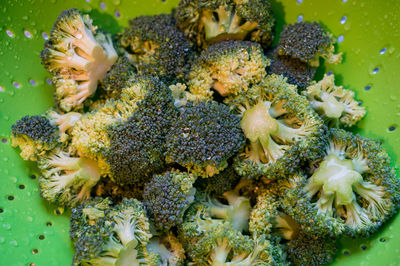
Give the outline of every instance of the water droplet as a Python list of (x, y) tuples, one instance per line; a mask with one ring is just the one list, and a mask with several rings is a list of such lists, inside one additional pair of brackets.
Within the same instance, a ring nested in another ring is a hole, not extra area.
[(16, 183), (18, 181), (16, 177), (10, 177), (10, 181), (13, 183)]
[(28, 20), (28, 16), (23, 16), (22, 19), (24, 20)]
[(372, 74), (377, 74), (379, 72), (380, 68), (378, 67), (377, 67), (373, 69)]
[(0, 242), (1, 244), (5, 242), (5, 238), (4, 237), (0, 237)]
[(106, 4), (103, 2), (101, 2), (100, 5), (101, 9), (105, 10), (106, 8)]
[(84, 36), (80, 33), (78, 33), (76, 36), (77, 39), (80, 39)]
[(341, 25), (342, 24), (346, 23), (347, 19), (347, 17), (345, 16), (343, 16), (340, 21)]
[(30, 216), (28, 216), (27, 219), (27, 221), (32, 222), (33, 220), (34, 219)]
[(6, 30), (7, 35), (12, 38), (13, 37), (14, 37), (13, 31), (12, 33), (10, 30)]
[(42, 37), (44, 40), (48, 40), (49, 39), (49, 35), (45, 32), (42, 32)]
[(389, 55), (390, 54), (393, 54), (395, 50), (395, 48), (394, 47), (390, 47), (388, 50)]
[(9, 243), (14, 246), (18, 246), (18, 242), (15, 240), (11, 240)]
[(19, 84), (16, 80), (15, 82), (14, 80), (13, 85), (15, 88), (20, 88), (21, 87), (20, 82)]
[(35, 80), (31, 79), (30, 78), (29, 82), (32, 86), (36, 86), (37, 84)]
[(344, 36), (342, 35), (340, 35), (337, 40), (339, 43), (343, 42), (344, 40)]
[(25, 29), (24, 34), (27, 38), (31, 38), (32, 37), (31, 33), (27, 30), (26, 31)]
[(297, 22), (299, 22), (303, 21), (303, 15), (299, 15), (297, 18)]
[(121, 14), (120, 15), (120, 11), (116, 10), (118, 11), (115, 11), (115, 15), (118, 19), (119, 18)]
[(112, 0), (112, 3), (117, 6), (120, 5), (120, 0)]
[(7, 230), (10, 230), (11, 229), (11, 225), (7, 223), (5, 224), (3, 224), (2, 227)]

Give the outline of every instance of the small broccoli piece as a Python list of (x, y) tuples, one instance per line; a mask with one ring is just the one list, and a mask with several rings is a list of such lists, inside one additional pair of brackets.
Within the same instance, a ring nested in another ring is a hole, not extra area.
[(136, 68), (129, 62), (128, 58), (124, 56), (125, 57), (119, 57), (117, 61), (112, 65), (110, 69), (107, 73), (103, 81), (101, 82), (102, 88), (107, 96), (107, 98), (112, 98), (117, 99), (123, 89), (129, 85), (129, 81), (136, 72)]
[(323, 79), (310, 85), (304, 92), (304, 94), (308, 99), (312, 108), (314, 108), (318, 114), (322, 117), (329, 126), (334, 127), (344, 126), (345, 127), (349, 127), (354, 125), (363, 118), (366, 112), (365, 107), (360, 106), (358, 102), (354, 98), (354, 92), (350, 90), (345, 89), (341, 86), (336, 86), (334, 82), (334, 74), (328, 75), (325, 74)]
[(316, 71), (316, 67), (312, 67), (298, 59), (287, 56), (281, 56), (277, 54), (275, 49), (269, 55), (271, 59), (271, 64), (268, 69), (270, 73), (278, 75), (282, 75), (287, 78), (288, 83), (298, 86), (299, 90), (305, 88), (311, 84), (313, 78)]
[(90, 195), (92, 188), (96, 185), (100, 178), (100, 170), (96, 161), (83, 157), (74, 157), (62, 150), (56, 150), (45, 157), (38, 160), (38, 165), (42, 175), (39, 178), (40, 192), (42, 197), (51, 203), (61, 206), (74, 206), (88, 199)]
[(227, 106), (212, 101), (195, 103), (190, 102), (180, 108), (180, 116), (173, 121), (170, 129), (165, 139), (166, 143), (166, 161), (169, 163), (177, 163), (189, 169), (190, 171), (203, 177), (208, 177), (217, 174), (228, 166), (227, 159), (236, 153), (242, 146), (244, 139), (239, 124), (239, 118), (231, 113)]
[(143, 196), (143, 202), (148, 212), (149, 216), (154, 222), (156, 228), (162, 231), (168, 231), (170, 228), (182, 223), (184, 210), (194, 201), (194, 195), (196, 191), (192, 184), (196, 181), (196, 176), (187, 173), (174, 171), (168, 171), (161, 175), (154, 175), (152, 179), (145, 186)]
[(196, 59), (190, 71), (189, 76), (188, 87), (191, 93), (201, 98), (207, 99), (211, 99), (215, 90), (221, 95), (225, 97), (235, 95), (243, 91), (247, 91), (252, 85), (260, 82), (266, 75), (266, 68), (271, 62), (264, 56), (262, 48), (259, 44), (245, 41), (225, 41), (210, 46), (207, 50), (202, 51), (201, 55)]
[(56, 127), (46, 118), (42, 116), (35, 115), (33, 116), (25, 116), (16, 122), (11, 128), (11, 143), (14, 148), (18, 146), (21, 150), (20, 156), (25, 160), (29, 160), (36, 161), (39, 157), (43, 157), (50, 151), (55, 148), (58, 142), (59, 138), (59, 133)]
[(83, 15), (76, 9), (70, 9), (62, 12), (58, 17), (50, 33), (50, 37), (45, 43), (43, 51), (41, 53), (42, 62), (47, 71), (55, 76), (53, 82), (56, 88), (55, 97), (61, 109), (65, 111), (82, 107), (81, 105), (86, 98), (94, 94), (96, 90), (98, 82), (102, 80), (111, 66), (117, 59), (117, 54), (113, 46), (110, 35), (97, 31), (97, 27), (92, 25), (92, 21), (88, 15)]
[(324, 58), (327, 64), (337, 64), (341, 63), (342, 57), (342, 53), (334, 54), (334, 43), (336, 42), (332, 35), (323, 29), (321, 25), (315, 22), (311, 23), (307, 22), (300, 22), (284, 26), (282, 33), (281, 31), (279, 42), (277, 48), (277, 52), (278, 54), (301, 60), (303, 62), (307, 63), (312, 67), (319, 67), (319, 57)]
[(71, 133), (72, 129), (82, 116), (82, 114), (77, 112), (70, 112), (63, 114), (57, 112), (51, 109), (47, 111), (46, 111), (45, 115), (49, 120), (51, 124), (58, 127), (60, 134), (60, 142), (66, 142), (69, 138), (69, 134)]
[(196, 101), (201, 100), (204, 98), (202, 96), (196, 95), (193, 94), (187, 91), (187, 87), (185, 84), (181, 83), (177, 83), (169, 86), (169, 88), (171, 91), (172, 96), (174, 100), (174, 105), (178, 108), (179, 108), (185, 105), (190, 101)]
[(158, 255), (159, 257), (159, 265), (184, 266), (186, 257), (185, 255), (185, 251), (182, 245), (176, 237), (171, 233), (165, 235), (160, 237), (153, 237), (150, 241), (146, 247), (148, 251)]
[(323, 124), (320, 118), (314, 112), (309, 105), (305, 97), (298, 95), (296, 91), (296, 87), (287, 83), (285, 77), (274, 75), (270, 75), (264, 79), (261, 83), (253, 87), (242, 96), (238, 97), (232, 103), (237, 112), (241, 114), (241, 120), (240, 124), (244, 133), (249, 142), (244, 152), (239, 154), (236, 158), (234, 164), (235, 169), (239, 174), (245, 178), (255, 178), (262, 177), (273, 179), (286, 177), (290, 173), (294, 173), (305, 159), (312, 158), (319, 154)]
[(389, 164), (389, 157), (382, 147), (376, 142), (339, 129), (331, 129), (328, 133), (328, 143), (324, 149), (324, 153), (318, 160), (320, 166), (312, 173), (303, 173), (299, 175), (299, 181), (297, 186), (287, 191), (284, 207), (298, 223), (304, 224), (313, 231), (327, 231), (334, 236), (343, 232), (353, 237), (360, 236), (367, 236), (378, 230), (388, 219), (396, 213), (400, 203), (400, 182), (395, 176)]
[(234, 167), (228, 167), (220, 173), (206, 179), (202, 178), (197, 179), (194, 185), (196, 189), (212, 196), (217, 197), (228, 191), (233, 190), (239, 182), (240, 178), (237, 174), (233, 168)]
[(126, 55), (129, 59), (137, 68), (140, 73), (145, 74), (154, 74), (171, 76), (184, 79), (188, 71), (192, 55), (192, 49), (190, 44), (185, 38), (182, 32), (177, 29), (175, 25), (175, 18), (170, 14), (168, 15), (162, 14), (160, 15), (135, 17), (129, 21), (129, 27), (127, 27), (121, 37), (121, 44), (126, 50)]
[(261, 43), (265, 47), (269, 46), (273, 40), (273, 29), (275, 22), (270, 6), (270, 3), (266, 0), (254, 0), (242, 1), (226, 0), (222, 1), (218, 0), (213, 1), (191, 0), (181, 0), (175, 14), (176, 20), (178, 26), (190, 40), (200, 48), (205, 49), (211, 44), (226, 40), (247, 40)]

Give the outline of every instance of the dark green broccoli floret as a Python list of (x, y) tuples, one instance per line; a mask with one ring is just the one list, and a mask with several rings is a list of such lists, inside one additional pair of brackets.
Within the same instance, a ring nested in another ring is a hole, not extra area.
[(192, 184), (196, 181), (196, 176), (187, 173), (174, 171), (169, 171), (161, 175), (154, 175), (152, 179), (145, 186), (143, 197), (144, 198), (143, 202), (148, 212), (149, 216), (154, 222), (157, 229), (164, 231), (168, 231), (170, 228), (182, 223), (183, 214), (185, 210), (194, 199), (195, 189)]
[(60, 108), (66, 111), (77, 108), (81, 108), (84, 100), (95, 93), (99, 81), (103, 80), (107, 72), (117, 59), (117, 54), (113, 46), (110, 35), (97, 31), (95, 26), (92, 25), (92, 21), (88, 15), (83, 15), (76, 9), (70, 9), (62, 12), (58, 17), (50, 33), (50, 38), (45, 42), (44, 49), (41, 54), (42, 62), (48, 72), (54, 75), (53, 84), (56, 87), (55, 98), (58, 103)]
[(106, 161), (109, 166), (114, 180), (119, 184), (132, 184), (146, 182), (151, 178), (154, 173), (159, 173), (163, 171), (165, 165), (164, 158), (164, 139), (172, 123), (176, 119), (178, 111), (174, 105), (170, 90), (161, 82), (157, 78), (148, 84), (143, 100), (137, 103), (137, 110), (124, 122), (118, 125), (108, 128), (108, 134), (110, 143), (108, 148), (105, 153)]
[(319, 66), (319, 57), (324, 58), (326, 63), (331, 64), (337, 64), (341, 62), (342, 58), (342, 53), (334, 54), (334, 45), (335, 41), (332, 36), (319, 24), (315, 22), (311, 23), (307, 22), (300, 22), (284, 26), (283, 30), (280, 35), (279, 43), (277, 47), (277, 54), (282, 55), (289, 56), (293, 58), (298, 59), (306, 63), (313, 67)]
[(148, 251), (158, 255), (159, 257), (159, 265), (184, 266), (186, 257), (185, 255), (185, 251), (182, 245), (176, 237), (172, 233), (168, 233), (160, 237), (153, 237), (150, 241), (146, 247)]
[(180, 109), (180, 116), (173, 121), (170, 129), (166, 137), (166, 161), (177, 163), (187, 168), (194, 173), (206, 177), (215, 175), (227, 167), (227, 159), (234, 155), (242, 146), (244, 142), (243, 134), (240, 129), (239, 120), (237, 116), (231, 114), (227, 106), (209, 100), (208, 102), (188, 103)]
[(189, 91), (200, 99), (211, 99), (214, 93), (214, 90), (224, 97), (236, 95), (241, 92), (246, 91), (254, 84), (259, 83), (266, 75), (266, 68), (271, 62), (264, 56), (262, 48), (259, 44), (246, 41), (224, 41), (210, 46), (207, 50), (202, 51), (201, 55), (196, 59), (190, 71), (188, 85)]
[(261, 43), (265, 47), (269, 46), (272, 42), (273, 38), (273, 28), (275, 21), (270, 7), (270, 3), (266, 0), (251, 0), (245, 1), (223, 0), (203, 1), (205, 0), (181, 0), (175, 14), (178, 26), (185, 34), (189, 39), (199, 47), (205, 49), (211, 44), (225, 40), (247, 40)]
[(96, 185), (100, 178), (100, 170), (97, 162), (89, 158), (73, 156), (67, 152), (57, 149), (47, 156), (42, 158), (37, 162), (42, 175), (39, 178), (40, 192), (42, 197), (52, 203), (62, 206), (73, 206), (86, 200), (89, 198), (93, 187)]
[(318, 168), (311, 173), (303, 173), (298, 175), (298, 182), (296, 187), (289, 189), (285, 196), (285, 210), (300, 224), (304, 224), (307, 229), (316, 232), (327, 232), (335, 236), (343, 232), (351, 236), (367, 236), (378, 230), (397, 210), (400, 204), (400, 184), (389, 164), (389, 157), (382, 147), (376, 142), (342, 130), (331, 129), (328, 134), (328, 143), (324, 149), (324, 153), (318, 160)]
[(181, 78), (185, 78), (187, 72), (190, 66), (190, 62), (192, 54), (192, 49), (190, 44), (185, 38), (182, 32), (177, 29), (175, 25), (175, 20), (173, 16), (161, 14), (152, 16), (142, 16), (136, 17), (129, 21), (129, 26), (121, 36), (121, 44), (127, 50), (126, 55), (142, 74), (154, 74), (171, 76)]
[(353, 91), (345, 89), (341, 86), (336, 86), (334, 81), (335, 79), (333, 74), (329, 75), (325, 74), (323, 79), (310, 85), (303, 93), (308, 99), (312, 107), (325, 121), (330, 127), (338, 127), (340, 126), (349, 127), (354, 125), (363, 118), (366, 112), (365, 107), (360, 106), (359, 102), (355, 100), (355, 96)]
[(39, 158), (47, 154), (50, 150), (54, 149), (58, 142), (59, 138), (59, 133), (56, 126), (52, 125), (52, 123), (46, 118), (42, 116), (35, 115), (33, 116), (25, 116), (16, 122), (11, 128), (11, 143), (14, 148), (18, 146), (21, 150), (20, 156), (25, 160), (30, 160), (35, 161)]
[(274, 75), (269, 75), (260, 84), (254, 86), (231, 103), (242, 116), (240, 124), (245, 135), (249, 143), (243, 153), (239, 154), (235, 160), (234, 166), (238, 174), (246, 178), (254, 178), (263, 177), (271, 179), (286, 178), (287, 174), (295, 172), (305, 159), (312, 158), (319, 154), (323, 124), (321, 120), (318, 116), (311, 108), (305, 97), (298, 95), (296, 91), (296, 87), (287, 83), (285, 77)]
[(233, 167), (229, 167), (218, 174), (211, 177), (205, 179), (201, 178), (197, 179), (194, 185), (196, 189), (205, 193), (216, 197), (222, 195), (223, 193), (234, 189), (235, 186), (239, 183), (240, 177), (235, 171)]

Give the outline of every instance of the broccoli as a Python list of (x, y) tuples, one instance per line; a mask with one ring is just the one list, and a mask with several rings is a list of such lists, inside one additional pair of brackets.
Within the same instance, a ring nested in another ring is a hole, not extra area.
[(196, 181), (196, 176), (187, 173), (174, 171), (169, 171), (159, 175), (154, 175), (152, 179), (145, 186), (143, 196), (143, 203), (147, 210), (150, 218), (154, 221), (155, 227), (160, 230), (166, 231), (182, 222), (183, 214), (185, 210), (194, 200), (195, 189), (192, 184)]
[(162, 14), (160, 15), (135, 17), (129, 21), (129, 27), (126, 28), (120, 39), (122, 45), (126, 50), (126, 55), (129, 59), (137, 68), (140, 73), (145, 74), (154, 74), (170, 76), (181, 79), (185, 79), (187, 73), (189, 68), (192, 55), (192, 49), (190, 44), (185, 38), (182, 32), (177, 29), (175, 25), (175, 19), (171, 14), (167, 15)]
[(235, 158), (234, 166), (238, 174), (246, 178), (256, 178), (263, 177), (271, 179), (283, 178), (288, 174), (296, 171), (297, 169), (305, 159), (312, 158), (319, 154), (323, 124), (320, 118), (314, 112), (305, 98), (297, 94), (296, 87), (287, 83), (286, 79), (281, 76), (271, 75), (265, 78), (261, 83), (253, 87), (232, 102), (237, 112), (241, 114), (241, 120), (240, 124), (245, 135), (249, 142), (244, 151)]
[(334, 83), (334, 74), (328, 75), (325, 74), (323, 79), (310, 85), (304, 92), (304, 94), (308, 99), (312, 108), (314, 108), (318, 114), (322, 117), (329, 126), (334, 127), (344, 126), (345, 127), (350, 127), (354, 125), (363, 118), (366, 112), (364, 107), (360, 106), (358, 102), (354, 98), (354, 91), (343, 89), (342, 85), (337, 87)]
[(292, 58), (298, 59), (303, 62), (308, 64), (312, 67), (319, 67), (319, 57), (324, 58), (327, 64), (339, 64), (342, 59), (342, 53), (334, 54), (334, 43), (336, 42), (332, 35), (323, 29), (321, 25), (315, 22), (311, 23), (307, 22), (300, 22), (284, 26), (282, 33), (281, 31), (279, 42), (277, 48), (277, 53), (280, 55), (288, 56)]
[(88, 199), (90, 195), (92, 188), (96, 185), (100, 178), (100, 170), (96, 161), (83, 157), (74, 157), (70, 154), (61, 150), (55, 150), (49, 155), (38, 160), (38, 164), (41, 174), (39, 181), (41, 196), (48, 201), (60, 206), (73, 206)]
[(299, 89), (303, 89), (310, 85), (316, 71), (316, 67), (312, 67), (298, 59), (287, 56), (281, 56), (276, 53), (276, 48), (269, 55), (271, 59), (271, 64), (268, 69), (268, 72), (278, 75), (282, 75), (288, 79), (288, 83), (298, 86)]
[(110, 178), (102, 178), (98, 183), (94, 189), (96, 196), (106, 197), (110, 197), (116, 203), (120, 202), (124, 198), (134, 198), (142, 202), (143, 198), (144, 184), (139, 183), (134, 185), (120, 185)]
[(211, 45), (207, 50), (202, 51), (201, 55), (196, 59), (190, 71), (189, 76), (188, 87), (191, 93), (197, 96), (201, 99), (211, 99), (215, 89), (221, 96), (233, 96), (243, 91), (247, 91), (252, 85), (260, 82), (266, 75), (266, 67), (270, 64), (270, 60), (265, 57), (262, 49), (259, 44), (246, 41), (225, 41)]
[(88, 15), (83, 15), (76, 9), (70, 9), (62, 12), (58, 17), (50, 33), (50, 37), (45, 43), (41, 56), (44, 67), (54, 76), (53, 83), (56, 88), (55, 97), (61, 109), (68, 111), (82, 107), (83, 100), (95, 93), (99, 81), (103, 80), (107, 72), (117, 59), (117, 54), (113, 46), (110, 35), (97, 31), (97, 27), (92, 25), (92, 21)]
[(269, 46), (272, 42), (274, 36), (273, 29), (275, 22), (270, 6), (270, 3), (266, 0), (247, 0), (249, 1), (219, 0), (208, 1), (200, 0), (181, 0), (175, 14), (177, 25), (192, 42), (200, 48), (205, 49), (211, 44), (225, 40), (247, 40), (260, 43), (265, 47)]
[(326, 232), (334, 236), (344, 233), (352, 237), (361, 236), (367, 236), (378, 230), (392, 215), (396, 213), (400, 203), (400, 184), (389, 164), (389, 158), (384, 149), (375, 141), (338, 129), (331, 129), (327, 134), (328, 142), (324, 149), (324, 153), (318, 160), (318, 168), (312, 173), (299, 173), (297, 179), (297, 185), (286, 191), (284, 209), (300, 224), (304, 225), (307, 230), (317, 232)]
[(82, 114), (77, 112), (70, 112), (63, 114), (57, 112), (51, 109), (47, 111), (46, 111), (45, 115), (49, 120), (51, 124), (58, 127), (60, 134), (60, 142), (64, 142), (68, 140), (69, 138), (69, 134), (71, 133), (72, 129), (82, 116)]
[(14, 148), (18, 146), (21, 150), (20, 156), (25, 160), (30, 160), (35, 161), (39, 158), (45, 156), (46, 154), (57, 146), (59, 139), (59, 133), (56, 126), (52, 125), (52, 123), (46, 118), (42, 116), (35, 115), (33, 116), (25, 116), (16, 122), (11, 128), (11, 143)]
[(220, 173), (206, 179), (202, 178), (197, 179), (194, 185), (194, 187), (198, 190), (215, 197), (221, 196), (223, 193), (234, 189), (239, 182), (240, 178), (235, 171), (233, 167), (228, 166), (228, 167)]
[(187, 91), (186, 92), (187, 87), (186, 84), (185, 84), (178, 82), (178, 83), (170, 85), (169, 88), (171, 90), (172, 96), (174, 100), (174, 105), (178, 108), (179, 108), (185, 105), (190, 101), (197, 101), (203, 99), (203, 97), (196, 95), (193, 94)]
[(169, 265), (174, 266), (181, 266), (185, 265), (185, 261), (186, 257), (185, 255), (185, 251), (182, 245), (176, 237), (171, 233), (167, 233), (166, 235), (159, 237), (154, 237), (150, 239), (150, 241), (146, 247), (148, 251), (158, 255), (159, 257), (159, 265), (165, 266)]
[(239, 118), (231, 113), (228, 107), (213, 101), (205, 102), (190, 102), (180, 108), (180, 116), (176, 119), (172, 121), (171, 127), (165, 138), (166, 153), (166, 161), (169, 163), (177, 163), (185, 167), (192, 173), (205, 177), (213, 176), (227, 167), (227, 159), (236, 153), (242, 146), (244, 139), (239, 124)]

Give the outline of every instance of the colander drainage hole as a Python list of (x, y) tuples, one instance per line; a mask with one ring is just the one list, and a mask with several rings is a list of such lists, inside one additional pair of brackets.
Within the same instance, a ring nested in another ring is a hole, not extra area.
[(8, 144), (8, 140), (6, 138), (2, 138), (1, 141), (1, 142), (6, 144), (7, 142)]
[(41, 34), (43, 39), (46, 40), (50, 39), (49, 38), (49, 36), (46, 32), (42, 32), (42, 34)]
[(383, 243), (387, 242), (387, 239), (383, 237), (378, 240)]
[(35, 80), (31, 79), (30, 78), (29, 82), (32, 86), (36, 86), (37, 84)]
[(52, 85), (52, 80), (49, 78), (46, 79), (47, 84)]
[(372, 74), (377, 74), (379, 72), (380, 68), (378, 67), (377, 67), (373, 69)]
[(351, 254), (349, 250), (344, 250), (343, 253), (345, 256), (350, 256)]
[(3, 213), (4, 211), (1, 207), (0, 209), (0, 213)]
[(106, 8), (106, 4), (103, 2), (101, 2), (100, 5), (101, 9), (105, 10)]
[(366, 85), (368, 86), (365, 86), (364, 90), (367, 91), (369, 91), (370, 90), (372, 86), (370, 85)]
[(119, 18), (121, 15), (120, 11), (116, 10), (118, 11), (115, 11), (115, 17)]
[(33, 249), (32, 252), (32, 254), (36, 254), (40, 252), (39, 251), (38, 249)]
[(369, 248), (365, 245), (362, 245), (361, 244), (360, 249), (364, 251), (368, 249)]
[(32, 174), (30, 176), (31, 179), (36, 179), (36, 175)]
[(38, 239), (39, 237), (39, 240), (44, 240), (45, 238), (45, 236), (43, 235), (39, 235)]
[(8, 200), (12, 201), (13, 199), (14, 201), (14, 196), (10, 195), (9, 197), (8, 195)]
[(25, 189), (25, 185), (21, 184), (17, 187), (22, 190)]
[(395, 130), (396, 130), (396, 125), (393, 125), (391, 126), (387, 129), (391, 132)]
[(47, 222), (46, 225), (47, 226), (49, 227), (52, 226), (52, 222)]

